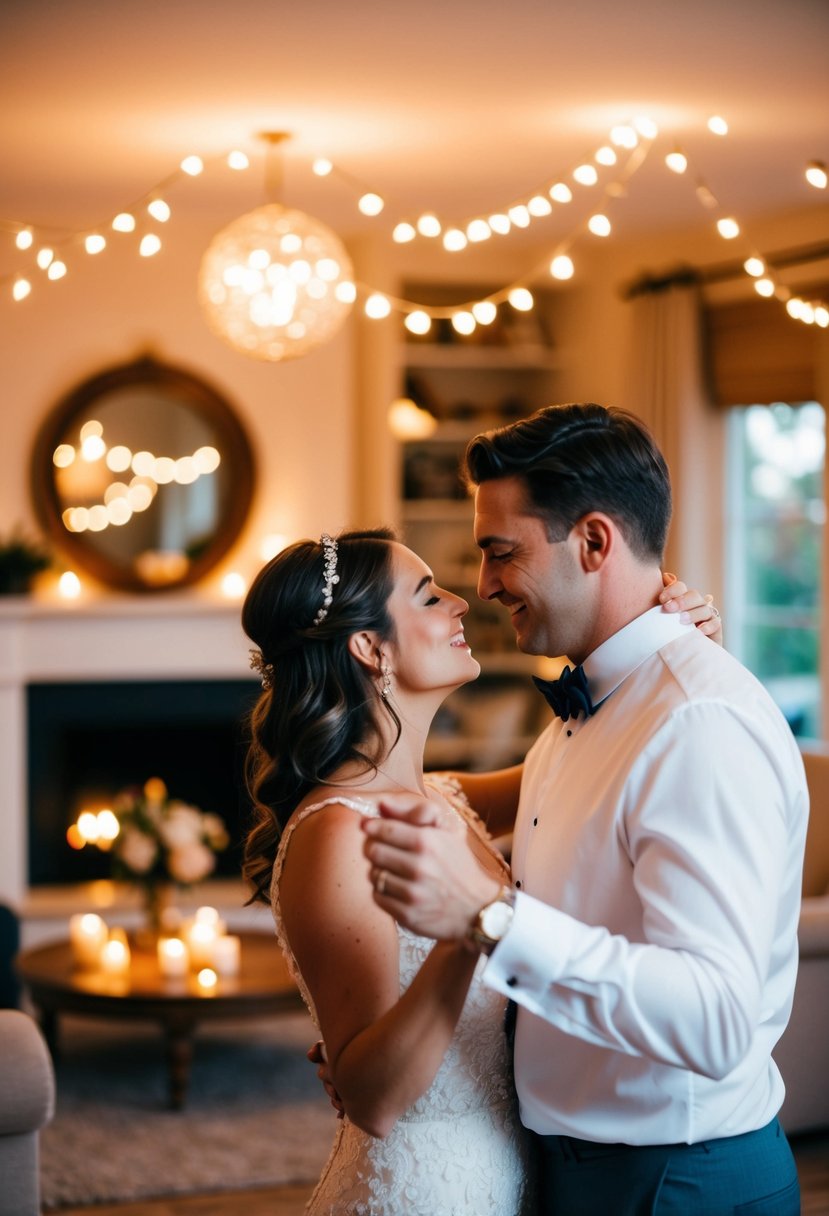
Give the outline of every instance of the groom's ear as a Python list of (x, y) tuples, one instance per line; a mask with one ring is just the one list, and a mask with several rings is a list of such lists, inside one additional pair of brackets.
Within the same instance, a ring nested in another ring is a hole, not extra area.
[(592, 512), (580, 518), (573, 527), (571, 534), (576, 543), (578, 556), (583, 570), (588, 574), (600, 569), (608, 557), (619, 538), (617, 527), (610, 517), (600, 512)]
[(378, 667), (379, 648), (377, 634), (373, 631), (360, 631), (349, 636), (348, 647), (350, 653), (360, 665), (372, 671), (376, 671)]

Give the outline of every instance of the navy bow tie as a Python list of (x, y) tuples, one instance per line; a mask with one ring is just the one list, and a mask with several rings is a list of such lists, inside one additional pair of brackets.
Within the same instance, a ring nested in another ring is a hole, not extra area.
[(532, 677), (534, 682), (546, 699), (554, 713), (566, 723), (570, 717), (577, 718), (583, 713), (585, 717), (591, 716), (595, 711), (590, 695), (583, 667), (579, 665), (572, 670), (568, 665), (563, 668), (560, 678), (554, 681), (546, 681), (536, 676)]

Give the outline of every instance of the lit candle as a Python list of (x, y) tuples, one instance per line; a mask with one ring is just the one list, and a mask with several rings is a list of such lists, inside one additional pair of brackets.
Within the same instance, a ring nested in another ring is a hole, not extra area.
[(211, 992), (217, 987), (218, 979), (216, 972), (211, 968), (206, 967), (199, 971), (197, 977), (197, 982), (200, 990), (206, 993)]
[(226, 929), (226, 924), (220, 917), (217, 908), (210, 906), (202, 906), (196, 909), (195, 918), (195, 922), (212, 926), (218, 936), (222, 935)]
[(218, 935), (215, 925), (206, 921), (195, 920), (189, 927), (187, 938), (191, 963), (196, 968), (213, 966), (214, 950)]
[(83, 967), (96, 967), (99, 962), (101, 951), (108, 937), (107, 926), (100, 916), (94, 913), (74, 914), (70, 919), (70, 938), (73, 956), (76, 963)]
[(180, 978), (186, 976), (189, 968), (189, 960), (187, 947), (184, 941), (179, 938), (161, 938), (157, 945), (157, 952), (159, 968), (162, 976), (166, 978)]
[(231, 935), (225, 935), (216, 940), (213, 952), (213, 966), (218, 975), (227, 977), (238, 975), (240, 968), (240, 937)]
[(123, 976), (129, 971), (130, 963), (130, 953), (128, 945), (118, 936), (114, 936), (105, 942), (100, 953), (100, 963), (101, 969), (107, 976)]

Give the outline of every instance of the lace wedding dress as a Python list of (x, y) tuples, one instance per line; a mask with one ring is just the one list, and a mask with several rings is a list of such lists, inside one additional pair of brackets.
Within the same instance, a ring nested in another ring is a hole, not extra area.
[[(481, 979), (483, 958), (476, 969), (455, 1034), (430, 1088), (402, 1115), (386, 1139), (374, 1139), (346, 1119), (340, 1120), (331, 1154), (306, 1209), (306, 1216), (520, 1216), (529, 1200), (525, 1137), (518, 1119), (512, 1079), (511, 1052), (503, 1028), (505, 1004), (501, 996), (485, 987)], [(316, 1025), (315, 1009), (284, 934), (279, 907), (279, 881), (291, 836), (299, 822), (335, 802), (372, 817), (379, 813), (372, 804), (356, 799), (335, 798), (306, 807), (283, 835), (275, 864), (271, 895), (277, 936)], [(399, 927), (401, 993), (408, 987), (435, 943)], [(485, 831), (457, 786), (445, 779), (432, 782), (467, 823), (484, 838)]]

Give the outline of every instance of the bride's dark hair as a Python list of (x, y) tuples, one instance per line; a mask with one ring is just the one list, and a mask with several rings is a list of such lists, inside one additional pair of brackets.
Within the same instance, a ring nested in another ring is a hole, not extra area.
[(252, 891), (249, 902), (269, 902), (271, 874), (280, 836), (293, 810), (309, 790), (324, 783), (344, 762), (357, 761), (370, 773), (384, 756), (378, 716), (381, 707), (392, 717), (399, 738), (400, 723), (395, 711), (378, 693), (375, 678), (348, 650), (349, 637), (360, 630), (375, 630), (383, 642), (394, 640), (394, 626), (386, 604), (393, 589), (392, 552), (393, 533), (387, 529), (346, 532), (337, 537), (337, 582), (332, 589), (332, 601), (323, 622), (312, 624), (323, 603), (325, 559), (320, 542), (301, 540), (282, 551), (259, 572), (248, 593), (242, 609), (242, 628), (260, 650), (266, 687), (252, 710), (246, 768), (247, 787), (253, 802), (252, 822), (244, 844), (242, 872)]

